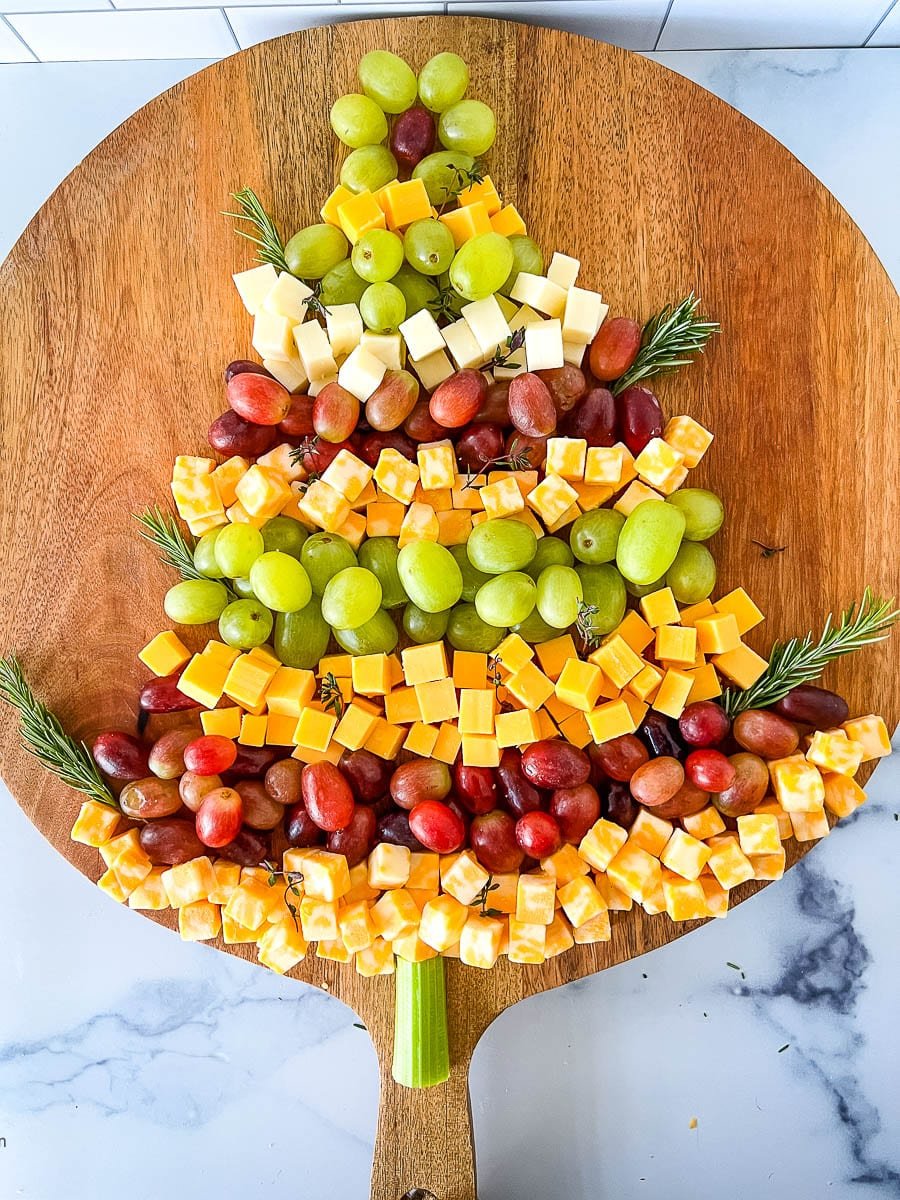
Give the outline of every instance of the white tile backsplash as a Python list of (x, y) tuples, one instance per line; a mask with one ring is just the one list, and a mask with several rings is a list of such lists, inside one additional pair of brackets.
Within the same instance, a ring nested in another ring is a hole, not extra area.
[(0, 16), (0, 64), (10, 64), (28, 62), (34, 62), (34, 56), (4, 21)]
[(4, 13), (9, 14), (103, 10), (108, 10), (113, 7), (112, 0), (4, 0), (0, 7)]
[(658, 46), (659, 50), (800, 47), (843, 47), (862, 46), (883, 14), (888, 0), (674, 0)]
[(235, 34), (242, 48), (297, 30), (343, 20), (361, 19), (392, 15), (406, 16), (424, 13), (441, 14), (444, 9), (443, 3), (393, 3), (364, 5), (347, 3), (339, 5), (315, 5), (299, 7), (233, 7), (225, 10)]
[(232, 53), (237, 47), (222, 10), (182, 9), (183, 10), (82, 12), (11, 15), (9, 22), (41, 60), (60, 62), (90, 60), (206, 58), (220, 58)]
[(900, 0), (898, 0), (875, 31), (867, 45), (875, 47), (900, 47)]
[(469, 0), (449, 0), (448, 11), (452, 14), (490, 16), (556, 27), (635, 50), (653, 50), (668, 6), (668, 0), (556, 0), (550, 5), (538, 2), (511, 4), (496, 0), (473, 2)]

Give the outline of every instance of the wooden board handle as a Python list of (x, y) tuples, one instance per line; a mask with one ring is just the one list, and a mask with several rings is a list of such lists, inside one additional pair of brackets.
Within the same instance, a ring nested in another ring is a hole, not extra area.
[[(381, 1095), (371, 1183), (371, 1200), (399, 1200), (411, 1193), (409, 1200), (425, 1200), (429, 1193), (439, 1200), (476, 1200), (474, 1144), (468, 1088), (469, 1057), (452, 1065), (450, 1077), (446, 1083), (427, 1089), (409, 1089), (396, 1084), (390, 1075), (390, 1059), (382, 1059)], [(415, 1196), (416, 1188), (425, 1193), (424, 1197)]]

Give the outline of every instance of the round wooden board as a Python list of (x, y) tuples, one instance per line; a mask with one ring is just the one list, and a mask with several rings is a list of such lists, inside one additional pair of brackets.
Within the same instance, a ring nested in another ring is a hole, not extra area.
[[(328, 128), (328, 109), (338, 93), (354, 89), (356, 63), (371, 47), (390, 47), (418, 66), (439, 49), (456, 49), (471, 65), (472, 91), (498, 112), (498, 139), (489, 157), (492, 176), (548, 253), (557, 248), (580, 258), (585, 285), (600, 288), (616, 312), (645, 316), (694, 287), (724, 331), (705, 360), (658, 389), (667, 412), (688, 411), (719, 435), (697, 476), (724, 496), (730, 515), (715, 545), (722, 591), (742, 583), (769, 617), (750, 640), (764, 651), (774, 637), (804, 631), (871, 585), (888, 594), (899, 591), (895, 538), (900, 519), (898, 299), (874, 253), (837, 202), (783, 147), (724, 103), (655, 63), (609, 46), (554, 31), (475, 18), (425, 17), (349, 24), (293, 34), (233, 56), (178, 85), (129, 119), (76, 169), (36, 216), (0, 272), (0, 376), (3, 380), (0, 540), (4, 586), (0, 646), (20, 653), (37, 690), (79, 735), (133, 723), (141, 671), (134, 654), (161, 625), (161, 595), (172, 579), (138, 538), (130, 513), (165, 498), (174, 454), (205, 451), (205, 428), (225, 406), (220, 371), (229, 359), (250, 355), (250, 324), (228, 277), (252, 258), (221, 214), (233, 189), (253, 185), (287, 233), (314, 219), (335, 178), (342, 154)], [(428, 1186), (443, 1200), (471, 1200), (475, 1191), (465, 1079), (474, 1044), (497, 1014), (521, 998), (644, 953), (692, 928), (635, 913), (617, 915), (610, 944), (579, 948), (537, 969), (502, 965), (487, 974), (448, 963), (454, 1067), (451, 1083), (426, 1093), (407, 1093), (390, 1082), (393, 986), (310, 957), (293, 974), (327, 988), (359, 1011), (375, 1041), (384, 1073), (372, 1196), (395, 1200), (410, 1186)], [(19, 749), (12, 715), (3, 711), (0, 769), (25, 811), (55, 847), (84, 873), (98, 876), (98, 856), (67, 839), (77, 802)], [(875, 648), (837, 665), (829, 677), (856, 711), (881, 710), (892, 724), (900, 715), (896, 654)], [(788, 549), (764, 560), (751, 538)], [(252, 958), (245, 947), (219, 947)]]

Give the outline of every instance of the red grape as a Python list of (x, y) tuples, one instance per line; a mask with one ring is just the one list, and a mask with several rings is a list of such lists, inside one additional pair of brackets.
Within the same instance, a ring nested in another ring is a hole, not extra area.
[(654, 807), (671, 799), (683, 784), (685, 779), (684, 769), (676, 758), (667, 755), (652, 759), (638, 768), (629, 782), (632, 793), (639, 802), (649, 807)]
[(701, 701), (690, 704), (684, 709), (678, 722), (680, 735), (685, 742), (692, 746), (705, 747), (720, 744), (728, 734), (730, 727), (730, 720), (721, 707), (710, 701)]
[(488, 813), (476, 816), (472, 821), (470, 831), (470, 840), (472, 848), (483, 867), (491, 873), (508, 873), (518, 871), (524, 859), (524, 854), (516, 840), (516, 822), (512, 816), (500, 810), (494, 810)]
[(148, 748), (138, 737), (122, 731), (113, 730), (101, 733), (95, 740), (92, 749), (93, 758), (102, 772), (109, 778), (116, 781), (128, 782), (148, 776), (150, 772), (148, 757)]
[[(446, 436), (447, 430), (438, 422), (434, 419), (431, 413), (429, 400), (423, 399), (418, 401), (404, 422), (403, 429), (413, 443), (427, 442), (440, 440)], [(413, 459), (415, 459), (415, 451), (413, 451)]]
[(534, 743), (526, 748), (522, 754), (521, 763), (523, 773), (530, 782), (539, 787), (548, 788), (574, 787), (587, 782), (590, 774), (590, 760), (585, 752), (566, 742), (545, 740)]
[(663, 430), (662, 410), (654, 394), (644, 387), (634, 386), (626, 389), (616, 397), (617, 420), (622, 439), (632, 454), (638, 455), (651, 439), (662, 436)]
[(630, 318), (622, 317), (614, 317), (603, 322), (591, 345), (589, 361), (591, 372), (600, 381), (612, 381), (620, 378), (633, 363), (640, 347), (642, 331), (638, 322)]
[(532, 858), (541, 859), (556, 853), (562, 845), (562, 838), (559, 826), (555, 818), (547, 812), (535, 811), (524, 814), (517, 822), (515, 828), (516, 841), (521, 850)]
[(503, 750), (496, 772), (496, 780), (499, 794), (504, 805), (515, 817), (521, 817), (527, 812), (534, 811), (542, 807), (541, 793), (524, 776), (521, 766), (521, 753), (512, 747)]
[(243, 817), (243, 808), (241, 796), (235, 789), (224, 787), (208, 794), (204, 799), (196, 815), (196, 831), (199, 838), (205, 845), (214, 848), (220, 848), (232, 841), (240, 831)]
[(326, 385), (315, 397), (313, 409), (313, 423), (317, 436), (331, 443), (340, 443), (350, 437), (358, 423), (360, 411), (359, 401), (353, 394), (335, 381)]
[(233, 377), (227, 384), (226, 391), (229, 404), (239, 416), (257, 425), (270, 426), (278, 425), (285, 417), (290, 409), (291, 397), (286, 388), (272, 377), (253, 373), (241, 373)]
[(558, 417), (565, 416), (586, 394), (588, 389), (584, 373), (576, 366), (568, 364), (558, 368), (541, 370), (537, 372), (538, 377), (546, 384), (552, 398)]
[(219, 849), (220, 857), (236, 863), (242, 866), (259, 866), (269, 855), (270, 840), (268, 835), (246, 828), (242, 828), (231, 842)]
[(420, 160), (432, 152), (435, 139), (435, 128), (433, 116), (426, 109), (414, 107), (405, 111), (395, 120), (390, 139), (390, 148), (398, 162), (408, 170), (412, 170)]
[(153, 776), (143, 779), (131, 782), (124, 787), (119, 797), (119, 805), (123, 813), (128, 817), (141, 820), (150, 820), (173, 815), (183, 806), (176, 779), (163, 779)]
[(538, 469), (545, 464), (547, 452), (547, 436), (529, 436), (515, 430), (507, 437), (506, 452), (511, 455), (527, 455), (528, 461), (528, 469)]
[(550, 813), (557, 821), (563, 840), (572, 843), (579, 843), (600, 817), (601, 807), (598, 791), (591, 784), (586, 783), (576, 787), (556, 789), (551, 796), (550, 805)]
[(370, 466), (374, 468), (376, 466), (382, 450), (386, 448), (394, 449), (411, 461), (416, 462), (416, 446), (414, 441), (399, 429), (381, 432), (375, 432), (355, 435), (356, 444), (353, 448), (360, 458)]
[(397, 767), (390, 779), (390, 792), (394, 801), (400, 808), (410, 811), (419, 803), (426, 800), (444, 800), (451, 791), (451, 779), (449, 767), (444, 763), (437, 760), (419, 758), (408, 762)]
[(197, 836), (194, 822), (181, 818), (171, 818), (158, 820), (149, 822), (140, 829), (139, 838), (141, 846), (154, 865), (174, 865), (187, 862), (204, 854), (206, 849)]
[(278, 427), (280, 433), (293, 438), (302, 438), (314, 434), (313, 414), (314, 398), (307, 395), (291, 396), (290, 408)]
[(468, 766), (458, 761), (454, 768), (454, 785), (459, 801), (466, 810), (475, 815), (485, 814), (496, 807), (497, 799), (496, 779), (493, 770), (486, 767)]
[(732, 783), (714, 798), (713, 802), (723, 815), (735, 817), (752, 813), (765, 796), (769, 785), (769, 773), (765, 761), (754, 754), (741, 752), (730, 756), (729, 760), (735, 771), (735, 777)]
[(535, 437), (548, 436), (554, 432), (557, 422), (556, 409), (550, 392), (546, 384), (533, 372), (525, 372), (510, 380), (508, 407), (511, 422), (520, 433)]
[(715, 749), (698, 749), (689, 754), (685, 760), (684, 769), (687, 779), (696, 786), (708, 792), (720, 792), (726, 790), (734, 781), (736, 773), (734, 767), (727, 757)]
[(323, 839), (323, 832), (308, 813), (304, 804), (300, 802), (287, 807), (285, 814), (284, 829), (289, 845), (296, 848), (306, 848), (320, 844)]
[(249, 778), (259, 778), (265, 775), (278, 756), (273, 747), (254, 747), (237, 745), (237, 756), (232, 766), (227, 773), (231, 779)]
[(139, 696), (140, 709), (151, 714), (162, 714), (201, 708), (199, 703), (178, 690), (177, 685), (181, 672), (148, 680), (142, 687)]
[(837, 727), (849, 718), (849, 709), (845, 700), (836, 693), (812, 685), (804, 684), (794, 688), (773, 706), (775, 713), (797, 723), (811, 726), (816, 729), (827, 729)]
[(304, 451), (299, 457), (299, 465), (310, 474), (322, 474), (342, 449), (354, 452), (354, 446), (348, 441), (335, 442), (316, 437), (312, 446)]
[(611, 779), (622, 782), (630, 780), (635, 771), (649, 759), (649, 753), (641, 741), (632, 734), (625, 734), (597, 745), (592, 745), (589, 750), (590, 756), (600, 764), (605, 774)]
[(376, 816), (371, 807), (357, 805), (348, 825), (342, 829), (329, 833), (326, 840), (327, 847), (331, 852), (345, 855), (349, 867), (355, 866), (366, 858), (372, 847), (376, 829)]
[(353, 751), (345, 751), (342, 756), (338, 765), (341, 772), (348, 779), (358, 801), (371, 805), (387, 793), (392, 772), (392, 764), (365, 749)]
[(262, 375), (270, 378), (274, 378), (269, 370), (261, 364), (251, 360), (235, 360), (230, 363), (226, 367), (223, 373), (224, 382), (227, 384), (234, 376), (245, 373), (256, 374)]
[(442, 854), (452, 853), (462, 847), (465, 836), (465, 825), (461, 818), (445, 803), (429, 799), (417, 805), (409, 815), (409, 828), (414, 837), (428, 850)]
[(276, 800), (283, 805), (294, 805), (300, 802), (302, 794), (301, 783), (303, 766), (300, 762), (292, 758), (287, 758), (270, 765), (265, 774), (265, 787), (268, 793)]
[(347, 781), (334, 764), (324, 761), (305, 766), (302, 775), (302, 794), (307, 810), (315, 823), (326, 832), (332, 832), (346, 827), (352, 818), (354, 807), (353, 794)]
[(789, 756), (795, 752), (799, 744), (799, 733), (796, 726), (771, 710), (744, 710), (736, 717), (733, 727), (734, 738), (743, 749), (770, 760)]
[(468, 471), (479, 473), (488, 462), (502, 456), (504, 452), (504, 434), (501, 426), (487, 422), (468, 426), (456, 442), (456, 454), (460, 465)]
[(487, 384), (481, 372), (471, 369), (462, 369), (443, 381), (432, 394), (429, 404), (429, 409), (432, 419), (446, 429), (456, 428), (466, 425), (473, 420), (484, 402), (487, 392)]
[(564, 418), (560, 424), (560, 432), (569, 437), (583, 438), (589, 446), (598, 446), (609, 447), (617, 442), (616, 425), (615, 402), (611, 392), (604, 388), (592, 388), (584, 397)]
[(241, 797), (243, 806), (243, 821), (248, 827), (259, 830), (272, 830), (283, 820), (285, 808), (268, 793), (263, 783), (257, 780), (242, 780), (235, 787)]
[(221, 735), (211, 734), (198, 737), (188, 743), (184, 749), (184, 764), (187, 769), (198, 775), (209, 775), (220, 774), (232, 767), (237, 759), (237, 747), (234, 741)]
[(198, 775), (186, 770), (179, 780), (179, 792), (185, 806), (192, 812), (196, 813), (206, 795), (222, 786), (222, 779), (217, 775), (206, 776)]
[(668, 819), (679, 818), (694, 814), (704, 808), (710, 801), (709, 793), (698, 787), (692, 782), (686, 779), (679, 790), (668, 800), (653, 807), (653, 814), (661, 818)]
[(484, 402), (473, 420), (477, 423), (488, 422), (505, 427), (510, 424), (508, 409), (509, 385), (509, 380), (495, 380), (488, 385)]
[(167, 731), (156, 740), (150, 750), (148, 760), (151, 772), (162, 779), (175, 779), (182, 775), (186, 768), (184, 754), (185, 748), (197, 737), (195, 729), (176, 728)]
[(410, 372), (403, 370), (387, 370), (381, 383), (365, 403), (365, 419), (372, 429), (379, 431), (389, 431), (400, 427), (416, 405), (419, 396), (420, 386), (418, 381)]
[(207, 436), (209, 443), (214, 450), (225, 457), (238, 455), (252, 459), (264, 454), (276, 443), (276, 430), (270, 426), (259, 425), (245, 419), (231, 408), (221, 415), (210, 425)]

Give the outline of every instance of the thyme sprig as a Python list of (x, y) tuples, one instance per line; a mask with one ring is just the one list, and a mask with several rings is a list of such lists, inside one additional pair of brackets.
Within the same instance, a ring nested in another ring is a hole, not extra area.
[(302, 899), (303, 894), (299, 885), (305, 880), (301, 871), (286, 871), (279, 868), (270, 860), (263, 860), (261, 865), (269, 871), (267, 882), (270, 887), (276, 887), (280, 878), (285, 881), (284, 894), (285, 904), (293, 920), (296, 929), (300, 930), (299, 917), (299, 904), (295, 904), (291, 896), (298, 900)]
[(21, 664), (15, 655), (0, 658), (0, 698), (17, 710), (20, 721), (20, 735), (25, 749), (64, 783), (92, 799), (115, 809), (119, 807), (116, 798), (101, 776), (94, 760), (85, 743), (76, 740), (66, 733), (59, 720), (42, 701), (37, 698), (26, 679)]
[(459, 302), (459, 296), (449, 284), (440, 288), (435, 295), (427, 303), (427, 308), (436, 320), (445, 320), (451, 322), (457, 319), (458, 315), (457, 306)]
[(505, 350), (501, 351), (499, 347), (492, 359), (483, 366), (480, 370), (487, 370), (505, 366), (516, 352), (523, 348), (525, 344), (525, 327), (518, 327), (505, 340)]
[(285, 247), (280, 234), (272, 218), (266, 211), (253, 189), (246, 187), (231, 195), (240, 211), (222, 213), (227, 217), (250, 223), (254, 232), (237, 227), (235, 232), (248, 240), (256, 246), (258, 260), (263, 263), (269, 263), (279, 271), (290, 272), (285, 256)]
[(183, 580), (200, 580), (204, 578), (194, 564), (194, 552), (196, 541), (191, 534), (185, 535), (175, 517), (158, 506), (149, 507), (141, 514), (133, 514), (141, 528), (140, 536), (160, 550), (160, 561), (172, 568), (180, 574)]
[(324, 305), (321, 299), (322, 280), (318, 280), (311, 283), (312, 290), (312, 294), (306, 298), (305, 302), (307, 310), (324, 318), (330, 316), (330, 309)]
[(338, 718), (342, 717), (344, 710), (344, 698), (338, 680), (332, 672), (328, 672), (323, 676), (320, 686), (320, 699), (325, 709), (333, 711)]
[(720, 323), (706, 320), (699, 316), (700, 299), (692, 291), (678, 303), (666, 306), (647, 321), (643, 328), (640, 348), (633, 364), (610, 388), (615, 396), (626, 388), (657, 375), (668, 373), (692, 362), (695, 356), (702, 353), (711, 337), (720, 331)]
[(521, 451), (515, 451), (519, 440), (515, 437), (510, 444), (509, 450), (504, 454), (487, 460), (477, 472), (469, 471), (465, 482), (460, 490), (482, 486), (475, 482), (481, 476), (485, 476), (489, 471), (498, 469), (519, 471), (528, 470), (531, 466), (530, 448), (526, 448)]
[(747, 709), (767, 707), (777, 702), (795, 687), (818, 679), (828, 664), (849, 653), (884, 640), (889, 636), (891, 626), (900, 618), (900, 609), (894, 608), (895, 600), (875, 596), (868, 586), (859, 604), (852, 604), (842, 612), (836, 624), (832, 614), (828, 615), (821, 635), (816, 640), (810, 631), (805, 636), (774, 644), (767, 669), (757, 682), (745, 690), (727, 689), (721, 699), (726, 712), (731, 717)]
[(489, 895), (492, 891), (499, 890), (500, 884), (493, 882), (493, 875), (489, 874), (485, 883), (476, 896), (470, 903), (471, 907), (479, 907), (480, 911), (479, 915), (483, 917), (498, 917), (502, 916), (501, 910), (487, 907)]
[(594, 604), (589, 604), (583, 601), (579, 601), (576, 620), (576, 631), (587, 649), (593, 649), (600, 644), (601, 636), (593, 627), (593, 618), (599, 611), (599, 607)]
[(447, 169), (452, 173), (454, 180), (452, 186), (443, 188), (445, 195), (439, 210), (439, 214), (443, 212), (448, 203), (470, 187), (483, 182), (487, 172), (486, 164), (480, 160), (476, 160), (470, 168), (459, 167), (452, 163), (447, 165)]

